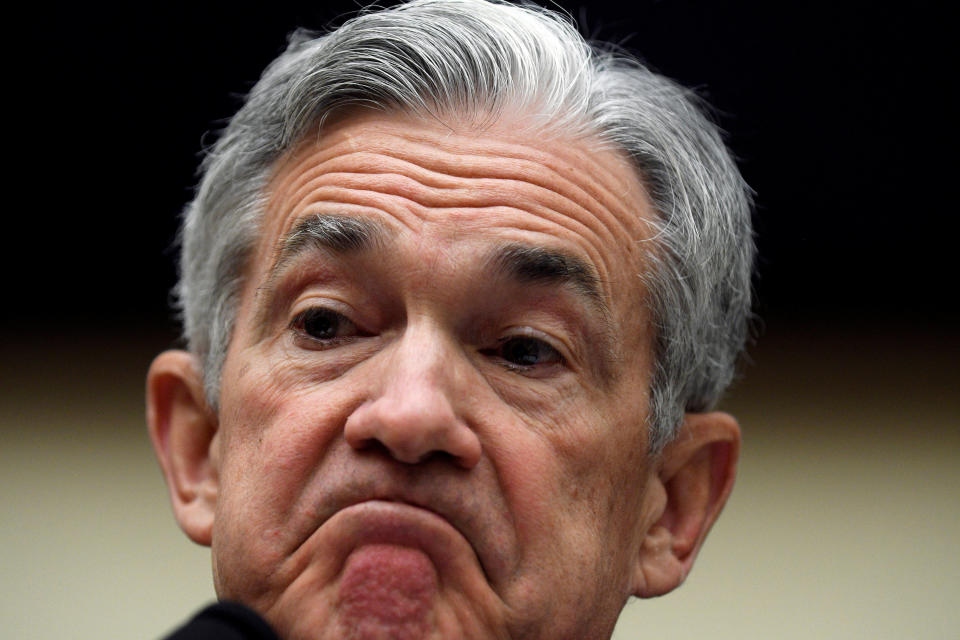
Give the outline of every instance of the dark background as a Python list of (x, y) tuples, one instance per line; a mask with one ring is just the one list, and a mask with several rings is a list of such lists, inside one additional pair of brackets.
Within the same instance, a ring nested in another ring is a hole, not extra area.
[[(763, 333), (784, 326), (864, 326), (911, 330), (957, 328), (958, 311), (953, 231), (955, 151), (955, 65), (949, 62), (944, 18), (918, 2), (886, 8), (872, 4), (813, 5), (752, 2), (734, 4), (678, 1), (582, 4), (563, 1), (588, 36), (622, 43), (659, 71), (703, 92), (716, 108), (746, 178), (757, 193), (756, 225), (760, 250), (757, 309)], [(15, 151), (4, 246), (9, 304), (2, 323), (20, 332), (147, 328), (175, 332), (167, 295), (175, 279), (173, 243), (179, 210), (190, 197), (204, 134), (221, 126), (296, 25), (317, 28), (338, 24), (355, 3), (339, 1), (320, 3), (149, 3), (127, 6), (35, 5), (32, 18), (13, 25), (8, 70), (16, 116), (10, 120), (7, 141)]]

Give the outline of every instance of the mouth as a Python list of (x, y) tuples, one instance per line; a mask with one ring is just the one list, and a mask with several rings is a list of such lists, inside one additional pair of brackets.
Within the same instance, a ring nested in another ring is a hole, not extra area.
[(485, 579), (490, 580), (485, 567), (474, 547), (465, 535), (446, 518), (429, 509), (410, 503), (384, 499), (370, 499), (353, 504), (337, 511), (320, 528), (334, 533), (337, 556), (346, 559), (357, 550), (367, 547), (379, 547), (386, 546), (418, 550), (426, 554), (440, 575), (463, 575), (470, 570), (482, 572)]
[(384, 544), (423, 550), (439, 569), (455, 565), (476, 574), (493, 588), (510, 578), (517, 559), (511, 551), (517, 548), (516, 528), (494, 469), (480, 465), (467, 475), (438, 461), (412, 466), (392, 464), (376, 455), (357, 456), (350, 448), (335, 448), (302, 496), (298, 513), (287, 531), (284, 554), (302, 558), (320, 550), (334, 564), (344, 559), (358, 546)]

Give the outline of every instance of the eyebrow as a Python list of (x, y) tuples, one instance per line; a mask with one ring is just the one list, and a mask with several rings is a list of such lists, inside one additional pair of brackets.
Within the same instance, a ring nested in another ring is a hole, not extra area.
[(379, 223), (369, 219), (329, 214), (318, 214), (303, 219), (280, 240), (276, 259), (270, 273), (270, 280), (274, 279), (289, 263), (306, 250), (320, 250), (338, 255), (345, 255), (369, 250), (380, 244), (385, 235)]
[(601, 294), (599, 280), (594, 269), (585, 261), (578, 257), (561, 251), (522, 244), (511, 244), (498, 248), (492, 255), (492, 262), (495, 270), (507, 275), (520, 282), (567, 286), (571, 287), (582, 296), (586, 298), (606, 316), (609, 312)]

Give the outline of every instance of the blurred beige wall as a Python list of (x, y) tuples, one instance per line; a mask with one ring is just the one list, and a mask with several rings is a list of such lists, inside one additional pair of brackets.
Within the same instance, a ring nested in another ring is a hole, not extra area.
[[(746, 438), (734, 495), (684, 587), (664, 598), (628, 603), (614, 638), (729, 639), (955, 639), (960, 637), (960, 534), (960, 392), (960, 332), (874, 331), (771, 329), (752, 352), (754, 361), (724, 406), (740, 418)], [(102, 335), (82, 338), (5, 336), (0, 374), (0, 616), (4, 638), (157, 638), (213, 597), (207, 549), (195, 547), (176, 529), (143, 425), (142, 379), (152, 354), (165, 346), (163, 337)]]

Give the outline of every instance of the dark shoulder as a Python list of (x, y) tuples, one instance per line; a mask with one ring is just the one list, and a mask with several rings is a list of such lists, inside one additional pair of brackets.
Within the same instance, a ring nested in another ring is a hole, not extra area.
[(269, 626), (257, 613), (245, 606), (234, 602), (218, 602), (197, 613), (191, 620), (168, 636), (164, 640), (278, 640), (277, 636)]

